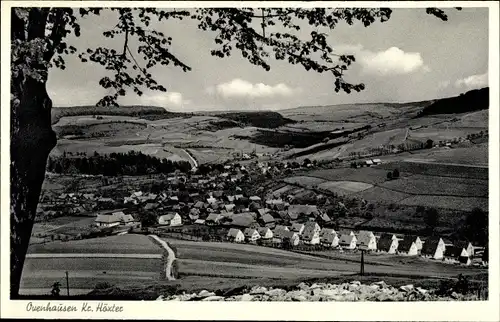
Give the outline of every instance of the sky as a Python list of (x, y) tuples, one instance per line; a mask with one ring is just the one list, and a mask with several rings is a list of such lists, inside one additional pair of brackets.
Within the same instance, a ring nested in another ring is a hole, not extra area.
[[(307, 106), (378, 102), (407, 102), (454, 96), (472, 89), (488, 86), (488, 8), (465, 8), (461, 11), (447, 9), (449, 18), (446, 22), (425, 13), (425, 8), (410, 9), (394, 9), (390, 20), (384, 23), (377, 22), (368, 27), (356, 23), (350, 26), (342, 22), (333, 30), (328, 31), (328, 42), (338, 54), (353, 54), (357, 59), (346, 74), (346, 80), (355, 83), (365, 83), (366, 89), (359, 93), (334, 93), (334, 76), (328, 73), (319, 74), (282, 61), (269, 60), (271, 70), (267, 71), (246, 61), (238, 52), (225, 59), (210, 56), (210, 50), (216, 48), (213, 32), (198, 30), (194, 21), (186, 20), (176, 20), (158, 23), (151, 26), (173, 38), (171, 51), (193, 69), (184, 73), (180, 68), (172, 66), (152, 67), (151, 72), (158, 82), (167, 88), (167, 93), (145, 91), (144, 95), (139, 97), (131, 91), (118, 102), (122, 105), (153, 105), (179, 112), (237, 110), (276, 110)], [(82, 64), (76, 56), (67, 56), (65, 70), (54, 69), (49, 73), (48, 90), (55, 106), (93, 105), (107, 92), (99, 86), (98, 81), (106, 73), (100, 65)], [(66, 41), (81, 50), (104, 45), (118, 48), (123, 40), (105, 38), (101, 33), (117, 23), (115, 13), (107, 13), (79, 20), (83, 34), (78, 38), (70, 37)], [(299, 34), (308, 35), (312, 29), (307, 26)]]

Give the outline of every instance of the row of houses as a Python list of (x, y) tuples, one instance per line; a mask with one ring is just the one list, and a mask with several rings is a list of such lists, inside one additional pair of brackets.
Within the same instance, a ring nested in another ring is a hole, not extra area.
[(454, 262), (458, 262), (469, 265), (474, 254), (474, 248), (470, 242), (464, 241), (446, 245), (442, 238), (438, 237), (430, 237), (424, 243), (418, 236), (412, 235), (406, 235), (402, 239), (393, 234), (384, 233), (378, 239), (372, 232), (366, 231), (360, 231), (357, 235), (352, 231), (337, 233), (334, 229), (328, 228), (322, 228), (316, 223), (311, 221), (304, 224), (294, 224), (290, 227), (279, 225), (272, 230), (267, 227), (251, 228), (247, 228), (243, 231), (236, 228), (231, 228), (227, 234), (228, 239), (234, 242), (254, 242), (260, 239), (272, 241), (274, 243), (282, 243), (287, 242), (291, 245), (296, 246), (302, 243), (305, 245), (321, 245), (325, 247), (352, 250), (358, 249), (360, 250), (384, 252), (390, 254), (403, 254), (409, 256), (415, 256), (419, 255), (429, 258)]

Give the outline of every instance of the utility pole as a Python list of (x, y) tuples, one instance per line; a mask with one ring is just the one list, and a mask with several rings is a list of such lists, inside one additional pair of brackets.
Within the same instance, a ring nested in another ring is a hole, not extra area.
[(361, 260), (360, 275), (363, 276), (364, 276), (364, 251), (362, 248), (361, 253)]
[(67, 290), (67, 294), (68, 298), (70, 296), (69, 289), (69, 280), (68, 271), (66, 271), (66, 278)]

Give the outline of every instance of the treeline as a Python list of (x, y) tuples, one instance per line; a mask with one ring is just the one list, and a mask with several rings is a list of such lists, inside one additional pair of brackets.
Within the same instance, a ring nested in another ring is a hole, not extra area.
[(427, 107), (425, 107), (422, 111), (418, 113), (417, 117), (439, 114), (454, 114), (459, 113), (472, 112), (487, 109), (489, 108), (489, 87), (473, 90), (467, 92), (459, 96), (441, 99)]
[(74, 156), (65, 153), (61, 156), (54, 157), (50, 157), (48, 161), (47, 170), (51, 172), (63, 174), (81, 174), (110, 176), (125, 175), (142, 175), (164, 173), (171, 173), (177, 170), (183, 172), (187, 172), (191, 170), (191, 164), (187, 161), (174, 161), (167, 159), (162, 159), (149, 155), (134, 151), (130, 151), (127, 153), (112, 153), (108, 155), (101, 155), (96, 152), (91, 156), (84, 156), (80, 155)]

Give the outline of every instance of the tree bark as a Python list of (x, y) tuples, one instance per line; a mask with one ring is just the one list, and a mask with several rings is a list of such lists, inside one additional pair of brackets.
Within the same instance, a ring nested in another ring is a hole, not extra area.
[(47, 93), (45, 83), (28, 77), (22, 80), (18, 79), (12, 79), (12, 91), (19, 100), (19, 104), (11, 105), (11, 164), (10, 168), (11, 174), (10, 190), (11, 210), (11, 279), (11, 299), (18, 298), (23, 266), (34, 222), (36, 211), (45, 174), (46, 163), (50, 152), (56, 144), (56, 136), (51, 127), (51, 112), (52, 102)]

